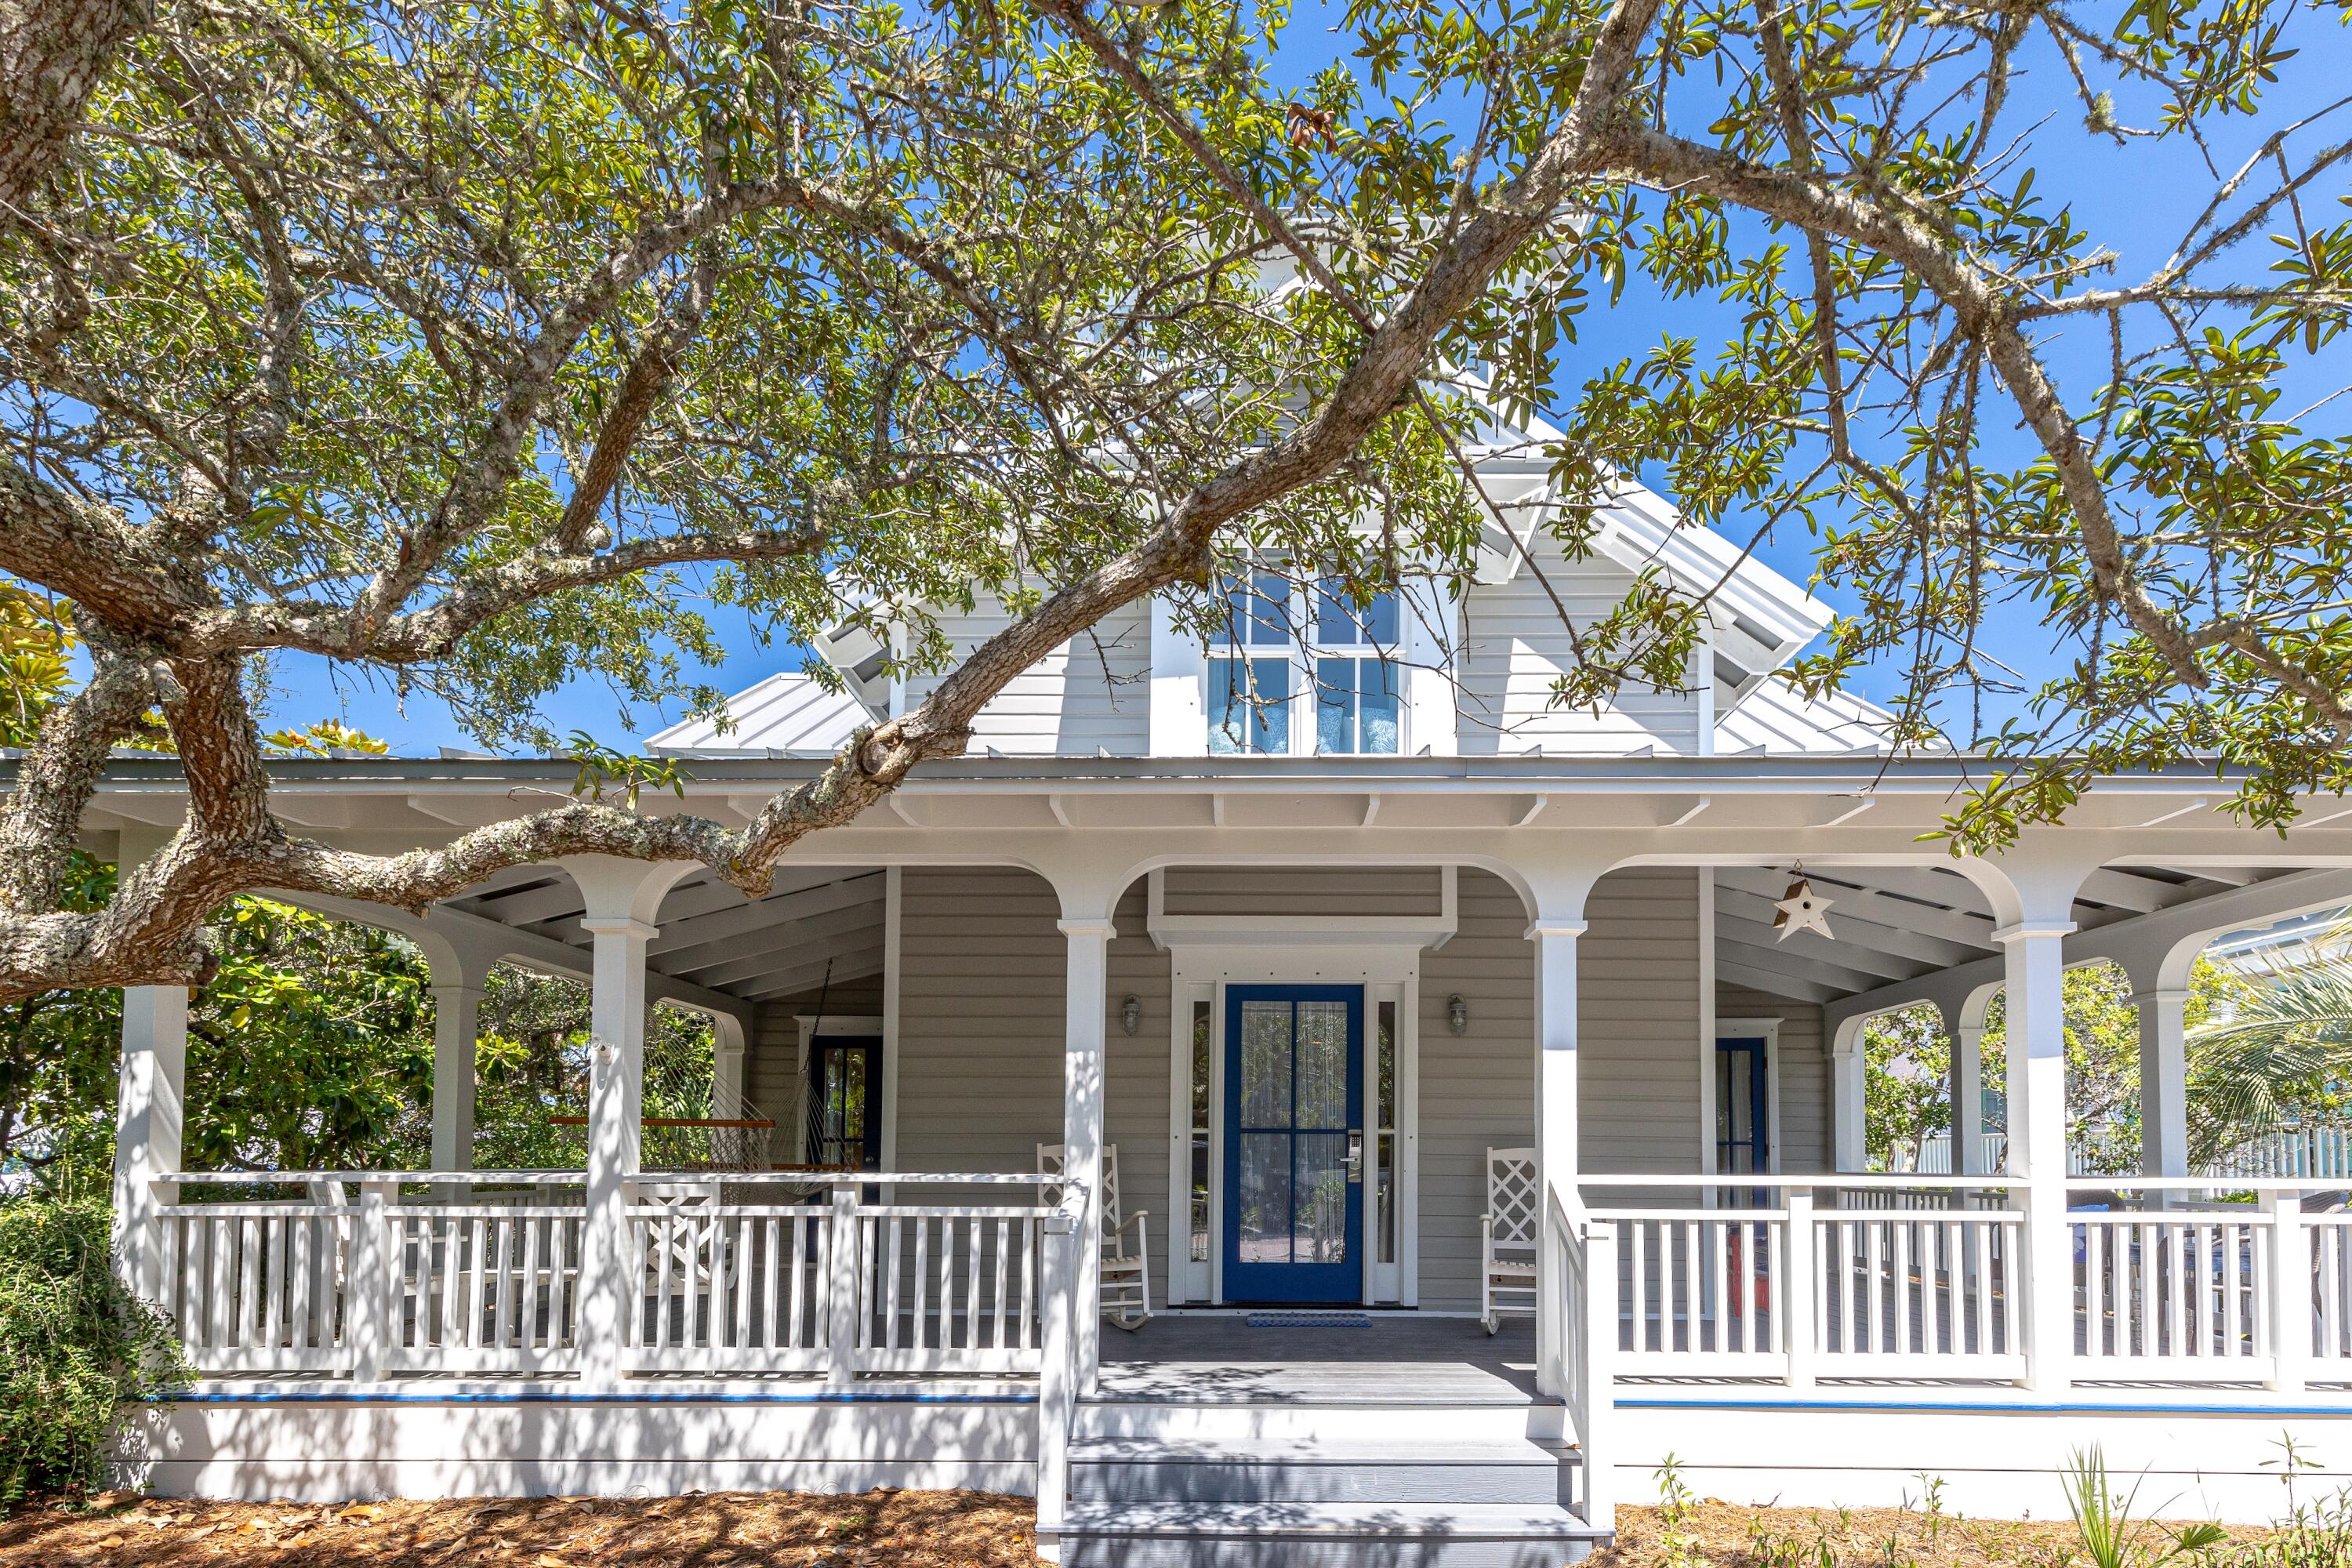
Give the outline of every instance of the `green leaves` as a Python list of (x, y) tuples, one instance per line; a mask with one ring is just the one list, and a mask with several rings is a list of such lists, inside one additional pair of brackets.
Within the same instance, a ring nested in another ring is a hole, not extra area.
[(584, 731), (574, 731), (563, 754), (580, 767), (572, 789), (572, 796), (602, 804), (608, 787), (620, 796), (628, 810), (637, 810), (642, 789), (672, 790), (681, 801), (685, 796), (685, 785), (694, 775), (676, 758), (629, 754), (600, 743)]
[(129, 1295), (110, 1268), (110, 1213), (103, 1200), (19, 1196), (0, 1202), (0, 1501), (14, 1503), (34, 1489), (85, 1493), (102, 1488), (120, 1421), (139, 1403), (153, 1400), (191, 1381), (175, 1325), (163, 1313)]

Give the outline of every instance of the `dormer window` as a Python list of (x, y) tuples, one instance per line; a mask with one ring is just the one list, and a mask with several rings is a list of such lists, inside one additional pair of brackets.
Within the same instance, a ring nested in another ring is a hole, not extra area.
[[(1360, 604), (1339, 584), (1326, 580), (1312, 590), (1312, 618), (1294, 613), (1301, 590), (1279, 572), (1255, 571), (1228, 584), (1222, 596), (1226, 616), (1211, 638), (1206, 671), (1208, 751), (1219, 754), (1395, 754), (1402, 749), (1402, 708), (1396, 664), (1400, 626), (1398, 598), (1388, 589)], [(1292, 710), (1311, 691), (1314, 703), (1313, 726), (1292, 721)]]
[(1321, 754), (1394, 754), (1400, 751), (1399, 672), (1394, 660), (1398, 640), (1398, 604), (1394, 590), (1383, 590), (1360, 607), (1334, 584), (1318, 586), (1314, 661), (1317, 711), (1317, 752)]
[(1287, 609), (1291, 586), (1278, 573), (1255, 572), (1244, 581), (1229, 582), (1224, 594), (1225, 619), (1213, 637), (1208, 669), (1209, 751), (1213, 753), (1286, 754), (1291, 749), (1289, 716), (1295, 643)]

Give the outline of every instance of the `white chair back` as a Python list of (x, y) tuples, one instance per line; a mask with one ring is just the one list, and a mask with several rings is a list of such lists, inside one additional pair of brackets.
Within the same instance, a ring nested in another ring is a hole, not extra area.
[(1496, 1247), (1535, 1248), (1538, 1239), (1538, 1212), (1536, 1151), (1530, 1147), (1490, 1148), (1486, 1151), (1487, 1186), (1486, 1209), (1492, 1226), (1491, 1237)]
[[(1111, 1242), (1123, 1225), (1117, 1144), (1105, 1144), (1103, 1154), (1101, 1229), (1105, 1243)], [(1036, 1147), (1037, 1173), (1046, 1175), (1060, 1175), (1064, 1168), (1064, 1145), (1060, 1143), (1038, 1143)], [(1048, 1185), (1045, 1190), (1046, 1203), (1059, 1202), (1060, 1188)]]

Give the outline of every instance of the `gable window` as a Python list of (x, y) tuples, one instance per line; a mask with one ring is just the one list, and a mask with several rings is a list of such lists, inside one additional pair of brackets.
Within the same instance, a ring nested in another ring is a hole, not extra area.
[[(1225, 615), (1211, 638), (1204, 694), (1212, 754), (1397, 754), (1402, 748), (1401, 683), (1395, 662), (1401, 626), (1396, 592), (1387, 589), (1359, 604), (1339, 583), (1328, 580), (1305, 590), (1276, 571), (1255, 571), (1227, 582), (1220, 596)], [(1303, 711), (1294, 724), (1292, 710), (1311, 694), (1314, 705), (1312, 722)]]
[(1401, 746), (1398, 669), (1393, 660), (1398, 638), (1398, 604), (1394, 590), (1383, 590), (1360, 605), (1335, 584), (1327, 583), (1318, 589), (1314, 670), (1317, 704), (1317, 751), (1322, 754), (1395, 754)]
[(1226, 615), (1212, 643), (1213, 656), (1208, 662), (1207, 713), (1212, 753), (1286, 754), (1291, 749), (1289, 715), (1295, 643), (1288, 613), (1290, 585), (1278, 573), (1254, 571), (1246, 581), (1229, 582), (1223, 595)]

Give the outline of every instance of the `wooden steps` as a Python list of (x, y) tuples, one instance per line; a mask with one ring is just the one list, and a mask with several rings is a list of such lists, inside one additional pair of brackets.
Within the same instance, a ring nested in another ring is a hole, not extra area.
[(1235, 1503), (1074, 1503), (1059, 1545), (1062, 1568), (1556, 1568), (1581, 1560), (1604, 1538), (1558, 1505), (1252, 1502)]
[(1553, 1568), (1582, 1559), (1607, 1533), (1588, 1529), (1570, 1508), (1580, 1456), (1560, 1441), (1563, 1407), (1494, 1379), (1416, 1375), (1402, 1367), (1308, 1365), (1217, 1369), (1229, 1376), (1128, 1375), (1076, 1407), (1066, 1526), (1045, 1546), (1067, 1568)]

